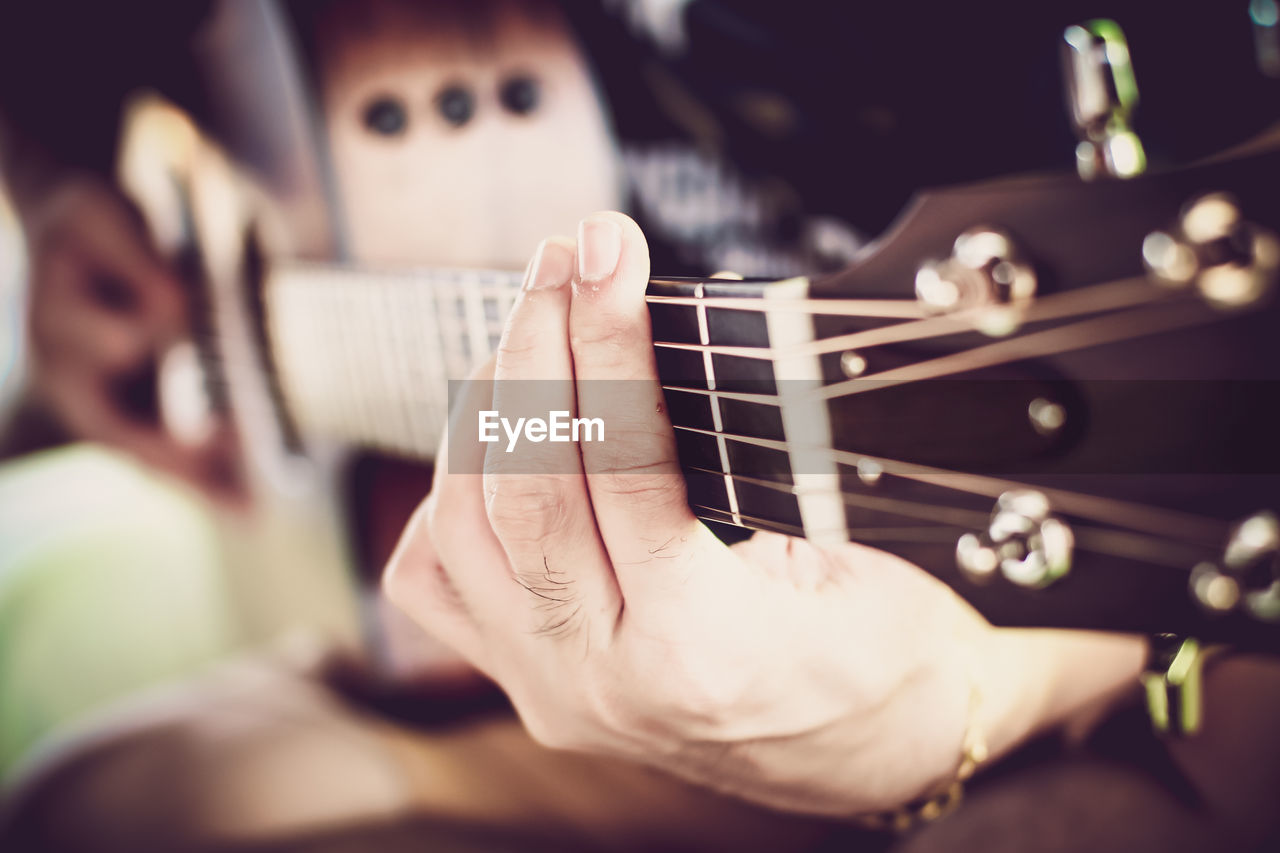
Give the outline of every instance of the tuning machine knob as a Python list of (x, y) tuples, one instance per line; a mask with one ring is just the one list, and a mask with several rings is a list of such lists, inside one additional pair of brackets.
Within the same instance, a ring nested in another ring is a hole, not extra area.
[(997, 571), (1014, 584), (1028, 588), (1043, 588), (1065, 576), (1070, 570), (1075, 539), (1069, 526), (1051, 513), (1049, 501), (1043, 493), (1032, 490), (1011, 490), (1000, 495), (986, 528), (983, 532), (963, 534), (957, 542), (956, 555), (958, 567), (972, 580), (984, 582), (994, 577)]
[(1142, 249), (1144, 264), (1157, 281), (1171, 288), (1194, 286), (1211, 305), (1224, 309), (1244, 308), (1257, 301), (1274, 286), (1280, 266), (1280, 242), (1273, 233), (1246, 220), (1236, 202), (1226, 193), (1213, 193), (1198, 197), (1186, 206), (1173, 229), (1151, 232), (1144, 240)]
[(1224, 613), (1240, 608), (1256, 619), (1270, 623), (1280, 622), (1280, 525), (1275, 514), (1264, 510), (1247, 518), (1233, 527), (1220, 562), (1202, 562), (1193, 568), (1190, 578), (1191, 595), (1200, 605), (1213, 612)]
[(1263, 74), (1271, 78), (1280, 78), (1280, 4), (1273, 0), (1250, 0), (1249, 13), (1253, 26), (1255, 49), (1255, 56), (1258, 68)]
[(1130, 178), (1142, 173), (1146, 167), (1145, 150), (1131, 126), (1133, 112), (1138, 102), (1138, 91), (1126, 39), (1121, 28), (1112, 20), (1099, 19), (1066, 28), (1063, 37), (1063, 66), (1069, 110), (1079, 141), (1076, 150), (1077, 171), (1086, 181), (1099, 177)]
[(979, 331), (991, 336), (1004, 336), (1016, 330), (1036, 292), (1037, 280), (1034, 268), (1024, 259), (1012, 238), (1001, 229), (990, 227), (978, 227), (963, 232), (954, 242), (951, 256), (943, 261), (928, 261), (918, 268), (915, 279), (915, 289), (918, 301), (927, 314), (940, 314), (974, 310), (974, 322)]

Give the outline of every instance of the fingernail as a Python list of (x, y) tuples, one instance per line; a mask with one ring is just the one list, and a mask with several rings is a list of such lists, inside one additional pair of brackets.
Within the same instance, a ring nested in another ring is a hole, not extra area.
[(622, 231), (619, 225), (610, 219), (593, 217), (584, 220), (580, 223), (578, 233), (578, 276), (585, 283), (596, 284), (613, 274), (617, 266), (621, 251)]
[(566, 285), (572, 277), (573, 269), (573, 251), (572, 246), (567, 239), (548, 238), (540, 243), (527, 271), (524, 285), (527, 290), (549, 289)]

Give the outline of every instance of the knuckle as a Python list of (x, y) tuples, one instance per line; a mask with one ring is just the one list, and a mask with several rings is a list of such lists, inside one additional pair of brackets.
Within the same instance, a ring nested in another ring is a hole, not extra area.
[(645, 505), (663, 504), (679, 499), (683, 499), (684, 483), (680, 476), (674, 472), (671, 462), (664, 457), (656, 456), (653, 450), (635, 446), (630, 442), (620, 442), (611, 452), (605, 454), (594, 462), (591, 472), (595, 478), (595, 486), (615, 495), (623, 496)]
[(529, 359), (537, 357), (539, 350), (538, 341), (535, 336), (516, 329), (509, 325), (502, 335), (495, 356), (495, 363), (497, 370), (505, 372), (516, 366), (527, 363)]
[(551, 478), (531, 475), (486, 475), (484, 479), (485, 508), (490, 525), (501, 540), (523, 542), (541, 542), (563, 529), (567, 513), (567, 497), (564, 488)]
[(571, 327), (570, 340), (571, 349), (575, 352), (590, 352), (593, 359), (608, 361), (612, 358), (630, 360), (638, 345), (648, 343), (643, 330), (634, 323), (619, 317), (606, 317), (594, 317), (590, 322), (580, 322)]

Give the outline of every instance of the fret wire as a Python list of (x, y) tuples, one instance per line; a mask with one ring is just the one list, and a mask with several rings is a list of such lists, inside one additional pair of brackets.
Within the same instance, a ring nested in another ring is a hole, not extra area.
[[(716, 442), (729, 509), (735, 523), (741, 523), (738, 500), (735, 483), (732, 477), (726, 442), (722, 436), (716, 436)], [(697, 318), (700, 342), (705, 345), (710, 343), (708, 321), (705, 304), (699, 302), (695, 309)], [(712, 355), (704, 350), (703, 357), (704, 373), (710, 390), (716, 390), (716, 380)], [(714, 429), (718, 432), (723, 430), (722, 412), (718, 396), (709, 399)], [(704, 284), (697, 284), (695, 290), (695, 295), (701, 299), (705, 294)]]
[(454, 345), (452, 350), (453, 360), (450, 366), (450, 377), (461, 380), (469, 374), (469, 353), (464, 345), (465, 333), (456, 310), (458, 300), (456, 282), (450, 282), (449, 287), (440, 292), (448, 296), (447, 304), (449, 308), (442, 308), (440, 315), (445, 322), (451, 325), (452, 341)]
[[(357, 354), (353, 349), (354, 345), (351, 334), (351, 324), (347, 322), (335, 323), (335, 335), (341, 346), (342, 357), (339, 368), (342, 372), (343, 381), (353, 405), (350, 410), (351, 419), (350, 428), (352, 434), (370, 436), (376, 443), (377, 437), (371, 430), (368, 415), (368, 406), (365, 398), (364, 387), (357, 379), (354, 371)], [(351, 292), (335, 285), (334, 297), (338, 308), (335, 317), (350, 318)]]
[(384, 282), (387, 331), (391, 354), (390, 366), (396, 375), (394, 380), (395, 390), (394, 403), (403, 432), (403, 444), (406, 451), (416, 453), (421, 452), (419, 442), (422, 437), (416, 415), (416, 406), (412, 395), (403, 392), (406, 387), (412, 387), (417, 383), (416, 366), (410, 353), (405, 324), (405, 305), (407, 288), (399, 281), (387, 278)]
[(433, 450), (439, 444), (443, 427), (448, 415), (447, 384), (447, 362), (445, 337), (441, 334), (439, 316), (434, 298), (427, 292), (428, 288), (411, 288), (416, 305), (420, 306), (422, 321), (417, 337), (423, 344), (420, 350), (421, 362), (431, 373), (424, 385), (429, 389), (427, 418), (430, 424), (429, 440)]
[[(483, 298), (478, 288), (465, 286), (461, 289), (465, 294), (464, 302), (469, 336), (471, 340), (471, 361), (468, 372), (486, 361), (490, 354), (488, 329), (484, 314)], [(483, 282), (482, 274), (478, 281)]]
[(350, 380), (351, 357), (346, 326), (334, 319), (343, 315), (344, 306), (341, 292), (332, 281), (326, 281), (325, 297), (327, 305), (327, 350), (320, 350), (328, 357), (335, 352), (339, 357), (331, 369), (348, 402), (335, 412), (332, 406), (324, 404), (322, 398), (316, 401), (317, 415), (321, 422), (340, 436), (359, 435), (361, 427), (359, 420), (360, 401), (358, 388)]
[(382, 282), (375, 279), (365, 286), (371, 286), (370, 298), (366, 302), (370, 310), (364, 316), (368, 337), (378, 339), (366, 344), (366, 348), (375, 364), (366, 380), (371, 381), (372, 403), (377, 428), (380, 432), (384, 447), (397, 448), (401, 445), (397, 418), (394, 412), (379, 411), (390, 407), (381, 404), (389, 402), (392, 380), (388, 373), (389, 361), (385, 356), (387, 343), (383, 325), (385, 309), (385, 289)]
[[(389, 402), (388, 395), (392, 380), (388, 374), (389, 360), (386, 356), (387, 344), (384, 322), (386, 293), (382, 282), (375, 276), (364, 283), (363, 289), (367, 295), (362, 320), (366, 331), (364, 347), (372, 364), (364, 372), (373, 403), (372, 408), (382, 409), (395, 407), (382, 406), (378, 404)], [(379, 411), (375, 421), (383, 447), (397, 448), (400, 444), (398, 420), (394, 412)]]
[(386, 278), (383, 283), (383, 305), (385, 313), (389, 359), (387, 365), (390, 376), (388, 391), (392, 393), (387, 402), (394, 408), (401, 431), (401, 444), (408, 451), (418, 451), (418, 430), (413, 415), (414, 406), (408, 395), (398, 392), (407, 385), (413, 387), (413, 363), (408, 354), (404, 339), (403, 322), (404, 311), (399, 310), (402, 290), (401, 283)]
[(363, 369), (358, 370), (359, 381), (365, 394), (367, 428), (376, 438), (381, 449), (396, 447), (392, 419), (384, 416), (378, 404), (388, 383), (385, 371), (385, 363), (380, 356), (382, 344), (369, 338), (385, 339), (378, 326), (374, 315), (379, 309), (380, 294), (377, 285), (368, 281), (365, 287), (370, 289), (367, 297), (362, 292), (358, 304), (355, 291), (348, 292), (348, 317), (355, 318), (359, 337), (356, 350), (361, 354)]

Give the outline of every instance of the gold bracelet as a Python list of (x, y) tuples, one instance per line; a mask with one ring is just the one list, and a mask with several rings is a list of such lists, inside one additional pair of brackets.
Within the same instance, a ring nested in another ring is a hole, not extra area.
[(981, 713), (982, 697), (975, 681), (971, 676), (965, 733), (962, 742), (962, 757), (953, 777), (940, 792), (915, 799), (895, 809), (856, 816), (855, 822), (869, 829), (902, 833), (951, 813), (959, 806), (963, 798), (965, 784), (989, 757), (987, 741), (979, 719)]

